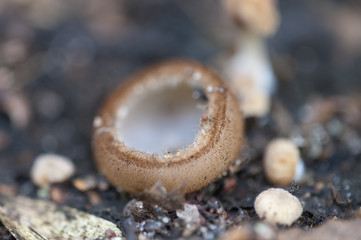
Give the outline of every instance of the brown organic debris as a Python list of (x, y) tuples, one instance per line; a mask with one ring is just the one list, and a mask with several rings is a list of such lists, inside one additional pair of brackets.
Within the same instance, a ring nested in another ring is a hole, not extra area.
[(96, 188), (98, 183), (96, 177), (92, 175), (88, 175), (88, 176), (77, 178), (73, 180), (73, 185), (79, 190), (85, 192), (83, 191), (87, 191)]
[(185, 201), (184, 189), (184, 185), (180, 185), (179, 187), (174, 190), (168, 192), (164, 186), (162, 185), (161, 181), (158, 181), (151, 189), (147, 190), (139, 196), (139, 199), (143, 201), (145, 206), (153, 207), (154, 206), (161, 206), (164, 210), (169, 211), (174, 211), (178, 209), (182, 209)]

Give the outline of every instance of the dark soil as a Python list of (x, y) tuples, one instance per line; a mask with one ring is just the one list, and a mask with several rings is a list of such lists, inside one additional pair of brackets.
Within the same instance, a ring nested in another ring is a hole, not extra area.
[[(7, 48), (10, 41), (19, 41), (24, 50), (23, 56), (17, 57), (0, 50), (0, 68), (14, 73), (15, 81), (11, 87), (7, 87), (0, 75), (0, 193), (15, 193), (35, 198), (44, 198), (88, 212), (116, 223), (129, 239), (135, 239), (141, 234), (150, 238), (177, 238), (183, 236), (186, 225), (178, 218), (173, 210), (154, 207), (140, 217), (134, 214), (134, 207), (128, 205), (126, 210), (131, 210), (131, 214), (124, 214), (123, 209), (134, 197), (110, 186), (98, 174), (94, 164), (91, 148), (92, 120), (108, 93), (126, 77), (141, 68), (160, 61), (172, 58), (191, 58), (212, 66), (217, 57), (230, 49), (234, 29), (216, 0), (160, 0), (156, 1), (131, 0), (127, 1), (106, 1), (96, 14), (86, 7), (79, 8), (80, 1), (71, 2), (66, 10), (52, 26), (38, 26), (27, 13), (41, 1), (30, 1), (21, 7), (7, 1), (0, 9), (0, 49)], [(361, 199), (361, 35), (351, 36), (352, 41), (344, 40), (347, 31), (335, 32), (331, 18), (340, 18), (338, 29), (347, 28), (352, 21), (361, 22), (361, 17), (351, 18), (361, 14), (361, 4), (358, 0), (338, 1), (311, 1), (281, 0), (279, 4), (282, 17), (282, 23), (276, 35), (268, 40), (271, 58), (279, 83), (270, 114), (262, 119), (247, 119), (247, 143), (243, 154), (247, 159), (246, 165), (238, 173), (229, 174), (198, 192), (187, 195), (185, 200), (196, 205), (203, 219), (190, 236), (212, 240), (233, 226), (259, 221), (253, 207), (254, 198), (263, 190), (273, 186), (265, 179), (261, 163), (264, 147), (273, 137), (289, 137), (299, 142), (306, 168), (306, 175), (302, 181), (287, 188), (300, 199), (304, 207), (302, 217), (293, 225), (304, 229), (315, 227), (332, 218), (350, 219), (360, 215)], [(30, 179), (29, 171), (35, 156), (45, 152), (53, 152), (70, 157), (78, 168), (74, 179), (89, 175), (97, 177), (98, 187), (87, 191), (80, 191), (70, 182), (52, 186), (49, 195), (43, 195)], [(21, 103), (30, 112), (31, 118), (24, 124), (19, 124), (9, 109), (22, 109), (12, 100), (8, 109), (5, 103), (13, 95), (22, 99)], [(105, 22), (109, 31), (94, 30), (93, 24), (101, 24), (98, 14), (118, 19), (115, 24), (111, 21)], [(13, 239), (4, 226), (0, 224), (0, 239)]]

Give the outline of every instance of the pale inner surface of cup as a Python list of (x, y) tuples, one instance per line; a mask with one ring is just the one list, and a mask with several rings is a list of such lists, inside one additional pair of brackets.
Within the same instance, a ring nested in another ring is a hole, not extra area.
[(167, 154), (186, 147), (194, 142), (196, 134), (200, 129), (199, 125), (203, 114), (206, 110), (207, 99), (202, 90), (198, 90), (193, 88), (186, 83), (180, 83), (176, 85), (168, 85), (149, 90), (145, 89), (129, 101), (129, 104), (118, 109), (116, 128), (118, 140), (122, 141), (128, 147), (136, 149), (149, 154), (156, 154), (162, 157)]

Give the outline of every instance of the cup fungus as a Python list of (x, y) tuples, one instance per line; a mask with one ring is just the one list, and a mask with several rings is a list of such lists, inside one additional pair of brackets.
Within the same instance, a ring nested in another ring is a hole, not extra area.
[(152, 67), (133, 76), (113, 92), (107, 100), (94, 120), (93, 147), (97, 166), (102, 174), (114, 185), (132, 193), (138, 193), (152, 187), (159, 179), (167, 190), (172, 190), (185, 183), (185, 192), (191, 192), (199, 189), (217, 179), (233, 162), (238, 156), (243, 139), (243, 119), (238, 106), (237, 100), (228, 88), (227, 84), (216, 74), (198, 63), (189, 61), (172, 61)]

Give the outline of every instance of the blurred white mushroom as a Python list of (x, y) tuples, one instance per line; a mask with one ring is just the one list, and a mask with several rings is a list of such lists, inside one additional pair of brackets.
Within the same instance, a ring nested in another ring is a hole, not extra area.
[(266, 37), (271, 35), (275, 33), (278, 27), (279, 23), (279, 18), (278, 11), (276, 7), (276, 0), (223, 0), (223, 4), (226, 11), (230, 16), (240, 27), (248, 32), (252, 33), (256, 35)]
[(270, 98), (275, 86), (275, 78), (266, 49), (264, 38), (274, 34), (277, 29), (279, 22), (279, 17), (276, 5), (275, 0), (224, 0), (223, 2), (226, 11), (239, 27), (239, 36), (235, 44), (235, 52), (223, 64), (223, 72), (227, 77), (234, 88), (240, 102), (241, 109), (246, 117), (262, 117), (268, 113), (270, 106)]
[(224, 67), (224, 73), (234, 88), (241, 104), (241, 109), (246, 117), (262, 117), (268, 113), (270, 106), (270, 97), (275, 87), (275, 79), (264, 44), (263, 39), (258, 36), (242, 32), (239, 38), (235, 53), (232, 57), (227, 60)]

